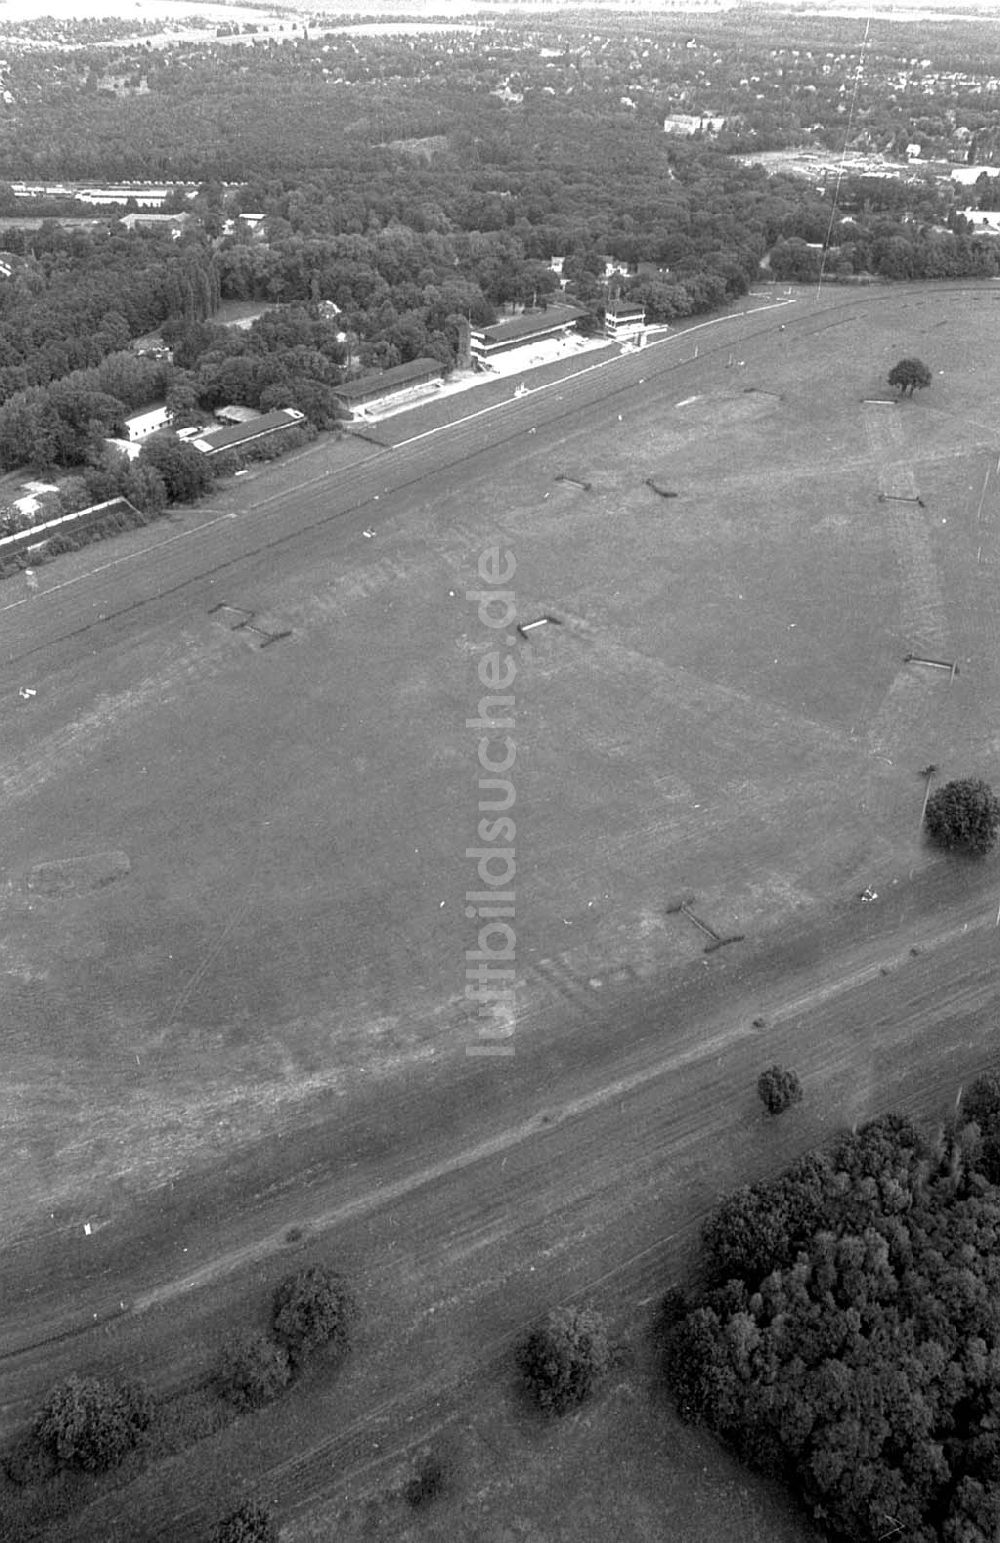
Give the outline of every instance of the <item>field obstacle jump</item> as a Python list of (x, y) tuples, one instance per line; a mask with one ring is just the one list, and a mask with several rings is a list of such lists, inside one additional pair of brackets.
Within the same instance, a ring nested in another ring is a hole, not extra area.
[(565, 473), (560, 473), (555, 476), (555, 481), (576, 487), (583, 491), (590, 491), (592, 486), (591, 482), (570, 475)]
[(914, 504), (922, 508), (927, 508), (924, 500), (918, 495), (911, 496), (907, 495), (896, 495), (880, 492), (877, 494), (879, 502), (891, 501), (909, 503)]
[(645, 485), (661, 497), (666, 499), (675, 498), (679, 496), (675, 490), (669, 489), (663, 486), (653, 477), (649, 477), (645, 479)]
[(922, 769), (919, 775), (925, 779), (925, 788), (919, 822), (919, 828), (922, 829), (929, 799), (932, 781), (937, 771), (937, 765), (931, 764)]
[(949, 671), (951, 682), (960, 673), (959, 664), (954, 661), (944, 661), (917, 655), (911, 652), (906, 654), (903, 659), (903, 663), (913, 663)]
[(219, 615), (219, 620), (228, 624), (228, 630), (252, 632), (262, 640), (259, 645), (262, 650), (274, 643), (292, 635), (292, 628), (275, 632), (256, 624), (254, 620), (256, 612), (224, 603), (220, 603), (210, 608), (208, 615), (215, 616), (222, 612), (229, 615)]
[(529, 622), (517, 624), (516, 630), (526, 641), (530, 641), (530, 634), (537, 630), (550, 626), (561, 626), (563, 622), (558, 618), (550, 615), (546, 615)]
[(671, 902), (666, 908), (666, 914), (683, 914), (702, 933), (709, 938), (709, 942), (704, 945), (703, 952), (710, 953), (729, 944), (744, 941), (745, 934), (722, 935), (691, 910), (695, 897), (691, 895)]

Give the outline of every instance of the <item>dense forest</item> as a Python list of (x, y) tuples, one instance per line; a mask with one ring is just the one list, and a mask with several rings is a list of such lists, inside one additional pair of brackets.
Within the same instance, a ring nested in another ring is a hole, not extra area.
[[(267, 313), (246, 330), (233, 330), (176, 316), (163, 327), (176, 346), (173, 361), (122, 349), (107, 353), (96, 366), (76, 369), (46, 384), (14, 392), (0, 407), (0, 468), (7, 470), (30, 464), (41, 470), (86, 468), (86, 502), (122, 493), (143, 509), (155, 508), (157, 500), (142, 483), (117, 486), (109, 493), (108, 466), (117, 466), (121, 458), (104, 444), (105, 437), (120, 434), (125, 416), (157, 400), (167, 403), (175, 427), (199, 423), (216, 408), (232, 402), (265, 411), (296, 406), (317, 429), (329, 428), (342, 415), (331, 389), (341, 379), (344, 350), (338, 327), (300, 308), (291, 307)], [(106, 337), (121, 315), (112, 313), (102, 323)]]
[(728, 151), (777, 149), (811, 142), (835, 149), (876, 149), (901, 155), (917, 139), (926, 154), (959, 160), (1000, 158), (1000, 39), (995, 28), (948, 19), (912, 26), (882, 18), (782, 16), (745, 9), (729, 14), (692, 16), (628, 17), (583, 12), (456, 24), (454, 30), (419, 37), (388, 34), (360, 38), (334, 23), (249, 40), (156, 48), (147, 45), (14, 52), (3, 72), (12, 111), (0, 111), (0, 161), (11, 178), (176, 178), (240, 181), (271, 175), (298, 177), (323, 166), (349, 164), (344, 148), (476, 130), (483, 115), (515, 108), (570, 107), (578, 121), (604, 119), (609, 109), (659, 132), (673, 112), (719, 119), (718, 143)]
[[(598, 327), (609, 302), (636, 300), (659, 322), (709, 311), (744, 293), (767, 266), (775, 280), (991, 277), (1000, 272), (1000, 242), (966, 225), (953, 183), (925, 175), (839, 178), (835, 192), (793, 175), (771, 175), (729, 153), (736, 146), (801, 140), (806, 100), (816, 143), (825, 124), (863, 145), (917, 132), (907, 93), (918, 88), (904, 33), (886, 26), (872, 33), (850, 127), (843, 120), (843, 96), (857, 61), (847, 20), (799, 19), (793, 45), (762, 22), (710, 18), (693, 38), (678, 17), (641, 31), (605, 16), (472, 26), (426, 36), (363, 38), (331, 30), (229, 45), (15, 50), (3, 66), (0, 154), (10, 177), (155, 178), (173, 187), (164, 208), (178, 216), (174, 230), (123, 229), (113, 212), (98, 229), (12, 223), (36, 209), (8, 183), (0, 185), (0, 454), (4, 465), (86, 465), (99, 437), (136, 403), (136, 385), (114, 390), (102, 365), (141, 335), (160, 330), (174, 351), (156, 389), (190, 419), (228, 401), (253, 407), (296, 406), (321, 428), (337, 418), (332, 390), (346, 371), (391, 366), (427, 355), (454, 366), (464, 326), (490, 324), (505, 307), (544, 306), (561, 288), (551, 259), (562, 258), (561, 281)], [(961, 27), (929, 29), (949, 76), (950, 152), (998, 124), (987, 46), (976, 65)], [(293, 317), (245, 333), (211, 324), (222, 299), (295, 308)], [(664, 134), (665, 114), (719, 111), (718, 133)], [(63, 216), (78, 209), (68, 188), (39, 200), (37, 214)], [(985, 178), (970, 197), (989, 209), (999, 185)], [(864, 114), (878, 97), (886, 117), (876, 133)], [(872, 83), (900, 76), (888, 107)]]
[(986, 1543), (1000, 1528), (1000, 1080), (990, 1075), (967, 1090), (956, 1126), (927, 1141), (906, 1118), (886, 1116), (844, 1139), (832, 1153), (810, 1153), (779, 1178), (742, 1189), (725, 1201), (703, 1234), (702, 1287), (686, 1300), (675, 1290), (666, 1302), (666, 1361), (671, 1390), (686, 1418), (707, 1423), (751, 1465), (788, 1480), (831, 1536), (863, 1543), (897, 1534), (916, 1543)]
[(29, 233), (12, 230), (4, 234), (13, 270), (0, 288), (0, 402), (26, 387), (44, 385), (77, 369), (96, 365), (108, 354), (127, 347), (130, 340), (159, 326), (169, 315), (195, 320), (210, 316), (218, 306), (220, 294), (217, 265), (210, 249), (199, 243), (178, 244), (143, 233), (92, 233), (65, 230), (54, 224)]

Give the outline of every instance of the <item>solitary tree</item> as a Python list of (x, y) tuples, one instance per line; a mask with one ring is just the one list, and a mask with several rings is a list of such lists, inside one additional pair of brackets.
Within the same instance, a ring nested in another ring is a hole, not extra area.
[(761, 1073), (757, 1085), (758, 1094), (768, 1113), (777, 1116), (802, 1099), (802, 1088), (797, 1074), (776, 1064)]
[(291, 1376), (288, 1353), (285, 1348), (258, 1331), (236, 1331), (223, 1342), (216, 1366), (215, 1381), (219, 1394), (238, 1409), (261, 1408), (276, 1397), (287, 1385)]
[(888, 383), (903, 395), (912, 396), (916, 388), (924, 388), (930, 386), (932, 379), (930, 370), (921, 360), (913, 358), (905, 358), (893, 366), (888, 376)]
[(152, 1402), (142, 1384), (119, 1384), (109, 1380), (72, 1375), (49, 1392), (35, 1419), (32, 1433), (38, 1445), (49, 1452), (59, 1466), (98, 1471), (117, 1466), (142, 1440), (152, 1419)]
[(575, 1307), (552, 1310), (544, 1322), (529, 1332), (516, 1347), (515, 1360), (527, 1390), (540, 1409), (550, 1413), (560, 1413), (587, 1400), (610, 1363), (610, 1349), (602, 1316), (594, 1310)]
[(276, 1339), (285, 1349), (293, 1368), (298, 1369), (311, 1353), (327, 1345), (342, 1351), (347, 1348), (356, 1311), (354, 1299), (343, 1277), (325, 1266), (312, 1265), (285, 1279), (278, 1287), (274, 1299), (273, 1331)]
[(935, 791), (927, 802), (925, 818), (928, 831), (932, 839), (945, 848), (963, 848), (973, 855), (984, 856), (996, 846), (1000, 829), (1000, 802), (986, 783), (978, 779), (967, 778), (951, 781)]

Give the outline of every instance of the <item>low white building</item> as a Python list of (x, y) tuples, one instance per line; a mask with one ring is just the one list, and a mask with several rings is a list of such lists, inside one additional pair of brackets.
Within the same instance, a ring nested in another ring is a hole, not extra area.
[(187, 212), (167, 213), (147, 210), (125, 214), (118, 221), (119, 225), (130, 232), (137, 230), (152, 230), (168, 232), (174, 240), (179, 240), (192, 216)]
[(131, 443), (140, 440), (168, 426), (170, 421), (170, 413), (164, 403), (148, 407), (141, 412), (130, 415), (123, 421), (127, 438)]
[(609, 255), (601, 254), (599, 258), (603, 265), (603, 278), (607, 280), (615, 277), (627, 277), (629, 273), (629, 264), (625, 261)]
[(711, 137), (719, 134), (725, 123), (725, 116), (720, 114), (690, 114), (676, 113), (667, 115), (663, 122), (663, 129), (665, 133), (692, 137), (700, 131), (705, 135)]
[(1000, 211), (969, 208), (961, 212), (973, 227), (975, 233), (986, 233), (995, 234), (1000, 233)]

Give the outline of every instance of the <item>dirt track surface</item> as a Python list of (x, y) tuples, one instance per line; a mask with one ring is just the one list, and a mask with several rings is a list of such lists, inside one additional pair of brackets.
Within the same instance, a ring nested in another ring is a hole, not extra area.
[[(85, 1350), (127, 1365), (135, 1358), (166, 1362), (172, 1380), (196, 1373), (205, 1348), (244, 1299), (301, 1254), (331, 1256), (349, 1268), (365, 1301), (367, 1325), (357, 1355), (333, 1388), (304, 1389), (296, 1418), (283, 1409), (256, 1421), (248, 1453), (246, 1422), (184, 1459), (184, 1506), (166, 1522), (158, 1489), (136, 1484), (124, 1497), (107, 1496), (60, 1538), (192, 1537), (207, 1518), (197, 1499), (199, 1485), (210, 1494), (220, 1461), (249, 1476), (266, 1467), (267, 1489), (287, 1515), (338, 1480), (395, 1456), (461, 1404), (471, 1381), (500, 1361), (514, 1333), (555, 1300), (595, 1298), (620, 1322), (682, 1272), (699, 1224), (716, 1199), (720, 1167), (745, 1179), (770, 1170), (879, 1104), (946, 1117), (960, 1085), (981, 1069), (997, 998), (995, 918), (981, 893), (958, 902), (946, 930), (908, 903), (871, 937), (852, 915), (831, 930), (824, 964), (795, 972), (795, 953), (675, 989), (673, 1012), (691, 1016), (668, 1058), (662, 1055), (663, 1011), (648, 1003), (615, 1021), (616, 1054), (582, 1045), (606, 1065), (561, 1078), (563, 1098), (538, 1108), (534, 1116), (416, 1171), (365, 1156), (362, 1143), (318, 1134), (296, 1145), (325, 1155), (288, 1210), (298, 1153), (270, 1169), (268, 1191), (244, 1195), (243, 1213), (217, 1225), (198, 1225), (208, 1200), (207, 1185), (174, 1200), (181, 1214), (159, 1213), (163, 1234), (182, 1233), (199, 1263), (139, 1290), (127, 1310), (81, 1341), (25, 1351), (4, 1361), (9, 1391), (79, 1364)], [(793, 1060), (807, 1090), (807, 1107), (781, 1126), (762, 1119), (752, 1098), (755, 1073), (770, 1058)], [(519, 1101), (529, 1103), (532, 1078), (559, 1077), (551, 1052), (519, 1068)], [(395, 1107), (400, 1128), (418, 1130), (431, 1113), (419, 1095)], [(291, 1250), (282, 1238), (291, 1215), (307, 1230), (306, 1244)], [(107, 1284), (91, 1282), (85, 1300), (107, 1311)], [(792, 995), (777, 997), (771, 984), (783, 963)], [(176, 1349), (178, 1310), (185, 1325), (188, 1355)], [(768, 1014), (769, 1028), (753, 1029), (757, 1008)], [(613, 1061), (614, 1081), (592, 1082)]]
[[(220, 1470), (266, 1485), (287, 1515), (410, 1444), (465, 1397), (471, 1380), (500, 1357), (514, 1332), (552, 1302), (587, 1293), (623, 1321), (683, 1269), (700, 1221), (720, 1192), (886, 1106), (945, 1118), (961, 1084), (990, 1063), (997, 992), (996, 892), (989, 867), (936, 864), (896, 834), (876, 851), (887, 878), (876, 906), (858, 904), (854, 855), (838, 894), (822, 908), (789, 903), (768, 931), (766, 901), (749, 942), (702, 957), (698, 935), (657, 933), (662, 959), (605, 945), (604, 960), (632, 960), (628, 969), (592, 965), (601, 988), (587, 989), (587, 971), (550, 942), (558, 913), (524, 932), (530, 974), (512, 1062), (483, 1064), (441, 1050), (465, 1045), (468, 1016), (428, 985), (407, 1040), (344, 1048), (337, 1081), (268, 1107), (252, 1142), (241, 1128), (180, 1132), (173, 1158), (137, 1147), (97, 1167), (89, 1211), (70, 1187), (42, 1227), (36, 1207), (62, 1170), (37, 1160), (10, 1189), (4, 1288), (4, 1430), (14, 1429), (50, 1381), (86, 1364), (139, 1366), (161, 1387), (203, 1373), (219, 1334), (299, 1258), (333, 1258), (354, 1277), (366, 1309), (362, 1345), (333, 1388), (308, 1384), (287, 1404), (190, 1451), (172, 1479), (152, 1477), (100, 1498), (55, 1539), (193, 1538)], [(361, 529), (394, 530), (411, 500), (425, 506), (530, 440), (535, 455), (550, 437), (553, 467), (580, 447), (568, 432), (577, 414), (626, 412), (662, 376), (677, 400), (700, 385), (682, 339), (484, 413), (396, 450), (321, 447), (229, 494), (233, 506), (51, 565), (30, 603), (0, 587), (0, 656), (6, 660), (0, 789), (28, 834), (7, 839), (6, 925), (29, 933), (20, 898), (30, 864), (82, 854), (38, 849), (48, 789), (80, 782), (77, 819), (127, 725), (166, 718), (178, 737), (177, 776), (196, 749), (201, 720), (185, 741), (184, 706), (210, 680), (233, 681), (233, 641), (204, 620), (214, 606), (258, 597), (253, 612), (267, 627), (285, 620), (292, 579), (336, 556), (361, 585), (371, 551)], [(256, 914), (271, 859), (263, 835), (249, 839), (230, 908), (149, 1018), (121, 1040), (140, 1091), (146, 1062), (167, 1088), (177, 1035), (189, 1057), (204, 1023), (211, 1060), (213, 1012), (239, 1023), (232, 1004), (216, 1009), (212, 974)], [(874, 728), (860, 755), (895, 758), (931, 688), (908, 679), (866, 709)], [(757, 1070), (774, 1059), (796, 1066), (807, 1102), (783, 1122), (765, 1122), (753, 1095)], [(773, 697), (774, 731), (813, 738), (817, 758), (838, 753), (834, 721), (819, 724)], [(44, 912), (45, 926), (71, 926), (81, 971), (98, 951), (82, 896), (78, 912)], [(152, 820), (164, 850), (178, 814), (146, 801), (120, 812), (125, 834)], [(733, 322), (718, 349), (769, 338), (790, 311)], [(835, 315), (794, 315), (802, 334), (857, 321), (865, 302), (838, 293)], [(878, 764), (865, 785), (863, 817), (875, 828), (897, 785)], [(35, 968), (19, 963), (13, 1006), (28, 1012)], [(417, 413), (392, 422), (399, 441), (423, 432)], [(912, 604), (930, 595), (926, 572), (909, 573)], [(145, 879), (126, 835), (99, 846), (128, 853), (136, 878)], [(952, 697), (960, 744), (978, 744)], [(38, 689), (30, 714), (15, 692), (21, 682)], [(591, 655), (614, 681), (618, 655)], [(307, 597), (293, 619), (302, 632), (312, 625)], [(76, 1074), (85, 1082), (87, 1023)], [(397, 579), (408, 578), (404, 535)], [(569, 913), (582, 926), (586, 900)]]

